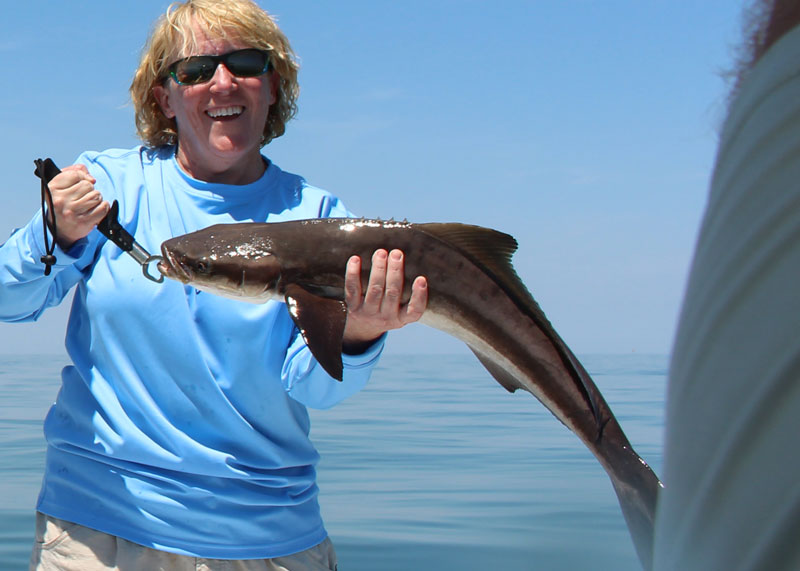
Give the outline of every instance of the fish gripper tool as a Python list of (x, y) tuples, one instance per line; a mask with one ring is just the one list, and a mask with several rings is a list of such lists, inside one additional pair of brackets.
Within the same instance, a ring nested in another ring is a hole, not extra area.
[[(152, 255), (136, 241), (130, 233), (126, 231), (118, 221), (119, 207), (118, 201), (114, 200), (108, 214), (96, 225), (99, 231), (122, 250), (130, 255), (142, 268), (143, 275), (152, 282), (160, 283), (164, 281), (164, 275), (160, 273), (156, 277), (149, 272), (150, 265), (163, 259), (161, 255)], [(50, 158), (34, 160), (37, 169), (33, 172), (42, 180), (42, 213), (45, 227), (43, 230), (45, 234), (46, 255), (42, 257), (42, 261), (45, 265), (45, 275), (49, 275), (51, 267), (56, 261), (53, 251), (57, 237), (57, 227), (54, 214), (48, 216), (45, 207), (49, 206), (50, 212), (53, 212), (52, 198), (47, 184), (61, 171)], [(47, 234), (48, 227), (53, 236), (53, 243), (51, 248)]]

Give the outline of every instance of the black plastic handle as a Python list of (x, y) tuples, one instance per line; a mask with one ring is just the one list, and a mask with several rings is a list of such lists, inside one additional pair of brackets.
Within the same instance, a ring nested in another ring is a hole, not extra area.
[(45, 184), (49, 183), (55, 176), (61, 172), (60, 170), (50, 158), (43, 159), (37, 159), (33, 162), (37, 167), (34, 173), (37, 177), (43, 178)]

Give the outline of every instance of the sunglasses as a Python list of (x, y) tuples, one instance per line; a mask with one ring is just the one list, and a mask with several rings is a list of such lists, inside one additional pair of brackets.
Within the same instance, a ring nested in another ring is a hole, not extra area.
[(234, 51), (220, 55), (204, 55), (187, 57), (174, 62), (168, 68), (168, 76), (172, 77), (178, 85), (194, 85), (208, 82), (214, 75), (219, 64), (223, 63), (230, 73), (237, 77), (255, 77), (267, 73), (271, 67), (268, 51), (251, 48)]

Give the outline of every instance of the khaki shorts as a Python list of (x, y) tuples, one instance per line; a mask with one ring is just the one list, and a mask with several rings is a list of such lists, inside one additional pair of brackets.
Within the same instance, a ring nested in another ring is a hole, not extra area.
[(250, 560), (223, 560), (198, 558), (165, 552), (142, 546), (123, 539), (76, 524), (57, 519), (37, 512), (36, 519), (36, 537), (30, 564), (30, 571), (261, 571), (336, 571), (336, 555), (331, 540), (327, 538), (317, 546), (292, 555), (270, 559)]

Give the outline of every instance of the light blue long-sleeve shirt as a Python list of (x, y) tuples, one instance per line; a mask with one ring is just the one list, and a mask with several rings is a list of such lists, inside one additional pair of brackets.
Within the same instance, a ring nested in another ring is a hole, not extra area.
[[(39, 511), (159, 549), (208, 558), (265, 558), (289, 554), (314, 546), (326, 537), (318, 506), (314, 471), (319, 455), (310, 441), (307, 406), (326, 409), (364, 387), (383, 343), (358, 356), (344, 355), (344, 382), (333, 381), (315, 362), (282, 302), (254, 305), (208, 294), (169, 280), (160, 285), (143, 278), (140, 266), (95, 230), (68, 251), (56, 250), (57, 262), (47, 277), (39, 258), (45, 253), (40, 214), (0, 246), (0, 320), (33, 321), (48, 307), (59, 303), (72, 287), (76, 287), (65, 343), (73, 364), (63, 369), (61, 390), (46, 419), (47, 458)], [(177, 166), (173, 149), (136, 149), (83, 154), (78, 161), (87, 165), (105, 199), (120, 201), (120, 222), (147, 251), (157, 253), (163, 240), (218, 223), (245, 221), (272, 221), (350, 215), (337, 198), (270, 164), (261, 180), (240, 187), (192, 180)]]

